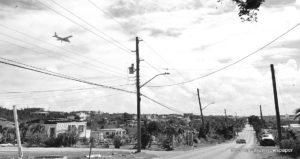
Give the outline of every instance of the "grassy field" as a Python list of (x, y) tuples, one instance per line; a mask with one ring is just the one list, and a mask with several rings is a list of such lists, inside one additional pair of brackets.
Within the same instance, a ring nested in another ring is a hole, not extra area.
[[(23, 159), (31, 159), (35, 157), (44, 156), (67, 156), (68, 159), (84, 159), (88, 158), (89, 150), (90, 149), (74, 148), (25, 148), (23, 152)], [(133, 153), (133, 151), (120, 151), (113, 149), (111, 150), (107, 149), (103, 150), (99, 149), (94, 149), (91, 154), (96, 155), (100, 154), (102, 157), (100, 158), (119, 159), (131, 159), (135, 158), (146, 159), (151, 159), (156, 157), (157, 156), (147, 154), (142, 152), (143, 153)], [(18, 156), (17, 148), (15, 147), (11, 147), (13, 148), (8, 148), (2, 149), (1, 147), (0, 154), (0, 158), (7, 159), (17, 158)]]

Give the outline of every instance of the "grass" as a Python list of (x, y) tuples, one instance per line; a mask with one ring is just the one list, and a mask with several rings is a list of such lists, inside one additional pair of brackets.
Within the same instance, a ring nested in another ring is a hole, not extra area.
[[(89, 154), (89, 150), (80, 150), (76, 151), (76, 148), (72, 149), (72, 151), (68, 150), (64, 150), (63, 148), (58, 148), (58, 149), (54, 151), (49, 150), (45, 149), (41, 149), (40, 151), (32, 150), (34, 151), (27, 150), (23, 152), (23, 159), (32, 159), (33, 157), (44, 156), (67, 156), (68, 159), (85, 159), (89, 157), (84, 157)], [(120, 159), (127, 159), (138, 158), (149, 159), (154, 158), (157, 156), (144, 153), (136, 153), (136, 154), (128, 152), (114, 150), (110, 151), (102, 151), (98, 149), (92, 152), (93, 155), (101, 154), (101, 158)], [(17, 158), (18, 156), (18, 152), (16, 151), (5, 151), (7, 152), (0, 151), (0, 158)]]

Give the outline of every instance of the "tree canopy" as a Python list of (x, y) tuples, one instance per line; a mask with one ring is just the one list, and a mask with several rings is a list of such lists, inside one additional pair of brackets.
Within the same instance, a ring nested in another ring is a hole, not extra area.
[[(232, 0), (238, 7), (239, 8), (239, 12), (238, 14), (241, 20), (244, 21), (251, 21), (249, 22), (257, 21), (257, 11), (258, 11), (260, 6), (266, 1), (264, 0)], [(221, 2), (223, 0), (218, 0), (218, 2)]]

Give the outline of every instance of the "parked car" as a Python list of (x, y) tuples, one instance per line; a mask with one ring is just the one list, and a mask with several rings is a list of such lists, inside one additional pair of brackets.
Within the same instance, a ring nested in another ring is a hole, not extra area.
[(241, 138), (236, 140), (236, 144), (246, 144), (246, 140)]
[(260, 142), (261, 147), (262, 146), (275, 146), (275, 142), (274, 138), (272, 134), (262, 134)]

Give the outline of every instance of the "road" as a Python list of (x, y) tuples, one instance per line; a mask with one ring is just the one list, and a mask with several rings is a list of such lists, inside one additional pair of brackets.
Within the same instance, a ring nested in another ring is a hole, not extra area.
[(243, 138), (246, 140), (246, 144), (236, 144), (235, 141), (231, 141), (231, 142), (218, 145), (204, 148), (201, 148), (189, 151), (185, 151), (159, 152), (151, 152), (154, 154), (158, 156), (163, 159), (261, 159), (260, 153), (255, 153), (253, 152), (257, 147), (259, 151), (259, 146), (256, 145), (255, 134), (253, 128), (248, 125), (246, 125), (245, 129), (241, 132), (239, 134), (239, 138)]

